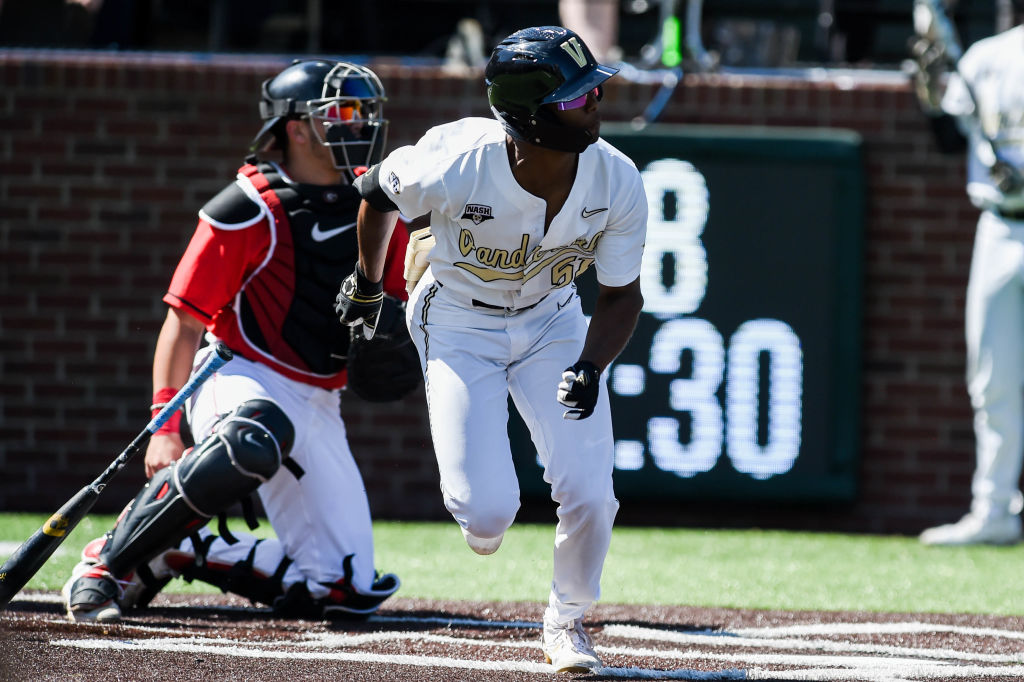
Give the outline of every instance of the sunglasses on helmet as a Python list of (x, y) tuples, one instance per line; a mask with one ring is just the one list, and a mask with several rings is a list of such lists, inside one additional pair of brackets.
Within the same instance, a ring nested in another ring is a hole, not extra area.
[(556, 103), (557, 110), (562, 111), (577, 109), (585, 106), (589, 95), (593, 94), (596, 100), (600, 100), (601, 96), (600, 88), (596, 87), (591, 90), (576, 98), (565, 102), (560, 102)]
[(337, 102), (326, 104), (311, 112), (313, 116), (320, 118), (328, 122), (347, 122), (362, 118), (361, 113), (362, 107), (358, 101), (348, 101), (344, 102)]

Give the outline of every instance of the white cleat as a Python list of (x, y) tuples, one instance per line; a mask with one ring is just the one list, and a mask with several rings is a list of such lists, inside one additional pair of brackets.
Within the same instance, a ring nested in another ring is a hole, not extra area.
[(961, 546), (981, 544), (1000, 545), (1012, 545), (1020, 541), (1022, 536), (1021, 517), (1014, 515), (984, 517), (969, 513), (957, 522), (927, 529), (920, 534), (919, 539), (924, 545), (949, 546)]
[(501, 544), (503, 539), (503, 534), (493, 538), (480, 538), (470, 533), (463, 527), (462, 532), (469, 547), (475, 552), (480, 555), (490, 555), (497, 551)]
[(550, 663), (557, 673), (589, 673), (601, 667), (602, 663), (595, 652), (592, 639), (584, 630), (579, 619), (566, 624), (556, 624), (545, 619), (542, 641), (542, 648), (546, 662)]

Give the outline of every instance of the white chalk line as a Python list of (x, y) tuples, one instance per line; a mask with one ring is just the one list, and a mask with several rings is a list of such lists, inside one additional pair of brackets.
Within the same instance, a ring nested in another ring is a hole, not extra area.
[[(252, 605), (208, 604), (189, 602), (191, 603), (155, 603), (152, 608), (185, 609), (200, 609), (221, 612), (247, 613), (255, 615), (261, 614), (270, 615), (274, 611), (269, 607), (261, 607)], [(30, 593), (20, 593), (12, 599), (12, 603), (23, 602), (64, 605), (64, 599), (60, 593), (46, 592), (32, 592)]]
[[(386, 655), (352, 652), (317, 652), (273, 651), (238, 646), (238, 641), (230, 648), (190, 642), (177, 639), (157, 640), (113, 641), (105, 640), (55, 640), (50, 643), (56, 646), (105, 650), (166, 651), (220, 655), (242, 658), (282, 659), (406, 665), (420, 667), (452, 668), (498, 672), (520, 672), (550, 675), (552, 671), (551, 665), (526, 661), (486, 661), (433, 656), (392, 654)], [(666, 671), (637, 668), (606, 668), (599, 669), (598, 674), (615, 677), (651, 679), (726, 680), (746, 679), (744, 671), (727, 671), (723, 673), (684, 670), (676, 671)]]
[[(913, 647), (903, 647), (819, 639), (807, 640), (797, 640), (769, 637), (770, 629), (758, 629), (764, 633), (757, 637), (731, 636), (731, 632), (716, 631), (710, 635), (668, 631), (638, 626), (613, 624), (605, 627), (602, 633), (605, 636), (669, 642), (680, 644), (695, 644), (704, 646), (785, 649), (799, 649), (838, 652), (874, 653), (889, 656), (904, 656), (998, 663), (1024, 663), (1024, 652), (1017, 654), (982, 654), (949, 649), (928, 649)], [(979, 636), (995, 637), (1001, 634), (1019, 634), (1005, 631), (965, 632), (968, 628), (948, 628), (940, 631)], [(895, 631), (902, 633), (926, 633), (935, 631), (919, 623), (911, 623), (907, 629)], [(848, 634), (841, 626), (834, 630), (816, 629), (812, 632), (819, 635)], [(857, 629), (857, 634), (867, 634), (873, 631)]]
[[(307, 647), (318, 646), (330, 648), (353, 647), (380, 642), (391, 642), (403, 640), (459, 645), (476, 642), (485, 643), (490, 646), (509, 648), (537, 648), (537, 642), (517, 640), (488, 640), (412, 632), (377, 632), (352, 635), (333, 633), (311, 633), (297, 645)], [(600, 653), (608, 655), (639, 656), (681, 660), (717, 660), (730, 661), (739, 658), (746, 661), (764, 663), (781, 662), (799, 665), (815, 665), (823, 660), (822, 656), (781, 654), (717, 654), (705, 652), (597, 645), (595, 649)], [(877, 653), (886, 655), (882, 665), (900, 661), (899, 655), (907, 662), (919, 662), (915, 656), (919, 654), (927, 656), (932, 650), (897, 647), (873, 646), (869, 653)], [(827, 641), (812, 643), (805, 647), (798, 642), (761, 640), (753, 641), (734, 640), (737, 647), (773, 648), (777, 643), (784, 648), (794, 645), (802, 645), (794, 648), (821, 649), (820, 644), (836, 644), (837, 652), (844, 643)], [(850, 666), (865, 667), (873, 661), (883, 660), (874, 657), (853, 656), (832, 658), (839, 661), (851, 661)], [(1024, 661), (1024, 656), (1018, 655), (1003, 656), (990, 655), (980, 659), (988, 662), (1001, 663), (1018, 663)], [(683, 643), (700, 645), (709, 643), (707, 639), (694, 638)], [(959, 652), (948, 650), (948, 655), (942, 658), (958, 658)], [(650, 639), (641, 632), (634, 638), (643, 641)], [(959, 660), (976, 660), (968, 653)], [(729, 642), (715, 641), (714, 646), (721, 646)], [(856, 652), (860, 645), (851, 643), (852, 650)], [(602, 634), (607, 634), (607, 626)]]
[[(731, 631), (705, 630), (683, 632), (629, 625), (611, 624), (603, 628), (602, 636), (656, 641), (693, 646), (763, 648), (875, 654), (887, 657), (738, 653), (719, 654), (703, 652), (597, 645), (598, 652), (605, 655), (640, 656), (679, 661), (699, 660), (759, 666), (810, 666), (802, 669), (779, 671), (760, 669), (723, 671), (711, 673), (692, 670), (659, 670), (636, 668), (605, 668), (600, 672), (606, 676), (645, 679), (739, 679), (848, 680), (854, 674), (858, 680), (888, 682), (936, 678), (961, 679), (1013, 675), (1024, 677), (1024, 666), (1007, 667), (999, 663), (1024, 663), (1024, 652), (1018, 655), (983, 654), (945, 649), (925, 649), (828, 640), (793, 639), (807, 635), (832, 636), (867, 634), (943, 633), (1022, 640), (1024, 633), (1006, 630), (911, 622), (907, 623), (835, 623), (759, 628), (740, 628)], [(296, 646), (358, 646), (384, 640), (408, 639), (448, 644), (533, 649), (538, 646), (534, 642), (482, 640), (411, 632), (382, 632), (353, 635), (322, 633), (319, 640), (300, 642)], [(548, 665), (523, 661), (524, 668), (514, 662), (483, 662), (437, 657), (399, 656), (346, 652), (346, 656), (365, 656), (350, 660), (425, 666), (507, 670), (551, 672)], [(487, 621), (482, 619), (375, 615), (370, 622), (496, 629), (539, 629), (541, 624), (532, 620)], [(165, 640), (128, 640), (126, 647), (158, 646), (167, 651), (182, 651), (181, 646), (204, 646), (203, 652), (233, 655), (248, 651), (235, 640), (172, 637)], [(215, 611), (269, 613), (267, 608), (211, 604), (201, 607)], [(61, 596), (50, 592), (19, 595), (18, 600), (45, 603), (61, 603)], [(130, 624), (124, 625), (143, 632), (177, 634), (182, 630)], [(304, 656), (325, 657), (323, 653), (278, 650), (274, 657)], [(91, 647), (90, 640), (58, 640), (54, 645)], [(195, 608), (194, 604), (160, 604), (161, 608)], [(991, 666), (952, 665), (953, 661), (998, 664)], [(255, 648), (244, 655), (259, 657), (266, 652)], [(285, 642), (274, 642), (274, 647), (280, 649)], [(164, 643), (143, 645), (144, 641)]]
[[(985, 655), (959, 651), (922, 649), (821, 640), (808, 643), (770, 636), (774, 631), (770, 628), (742, 630), (756, 637), (739, 637), (727, 631), (678, 632), (614, 624), (605, 627), (602, 634), (627, 639), (656, 640), (690, 645), (828, 650), (880, 654), (876, 656), (829, 656), (792, 654), (718, 653), (597, 645), (598, 652), (604, 655), (638, 656), (682, 662), (699, 660), (759, 666), (802, 666), (798, 669), (772, 670), (755, 668), (750, 670), (730, 669), (712, 672), (685, 669), (667, 670), (609, 666), (598, 671), (604, 676), (650, 679), (729, 680), (740, 679), (843, 680), (856, 679), (868, 682), (895, 682), (941, 678), (951, 680), (1015, 675), (1024, 677), (1024, 666), (983, 666), (919, 660), (923, 658), (944, 658), (956, 661), (1020, 662), (1024, 656)], [(191, 652), (260, 658), (267, 657), (385, 663), (389, 664), (550, 674), (550, 666), (528, 661), (482, 661), (431, 656), (378, 654), (362, 652), (323, 652), (295, 651), (293, 647), (343, 648), (400, 640), (428, 642), (447, 645), (536, 650), (537, 642), (506, 640), (488, 640), (415, 632), (378, 632), (357, 634), (312, 633), (302, 642), (273, 642), (274, 652), (228, 639), (174, 637), (143, 640), (123, 640), (116, 645), (125, 649)], [(464, 619), (375, 616), (372, 621), (410, 624), (512, 629), (539, 629), (540, 623), (526, 621), (494, 621)], [(887, 625), (891, 631), (912, 632), (942, 631), (987, 636), (1015, 635), (1010, 631), (908, 623)], [(871, 633), (865, 624), (838, 623), (805, 627), (815, 634)], [(86, 648), (112, 646), (110, 640), (55, 640), (53, 645)], [(787, 638), (795, 635), (794, 627), (779, 628)]]
[(919, 622), (886, 622), (884, 623), (833, 623), (792, 626), (783, 626), (776, 628), (740, 628), (729, 631), (734, 635), (756, 637), (764, 636), (777, 637), (814, 635), (863, 634), (903, 634), (944, 632), (986, 637), (997, 637), (1013, 639), (1024, 639), (1024, 632), (987, 628), (983, 628)]
[[(998, 676), (1024, 675), (1024, 666), (960, 666), (945, 664), (925, 663), (911, 659), (863, 657), (843, 657), (703, 654), (699, 652), (662, 652), (658, 650), (598, 647), (599, 653), (644, 656), (672, 654), (673, 660), (720, 660), (734, 663), (739, 660), (764, 665), (819, 666), (815, 668), (783, 670), (752, 669), (748, 670), (731, 669), (712, 672), (692, 670), (664, 670), (629, 667), (605, 667), (596, 672), (604, 676), (649, 679), (727, 680), (747, 679), (858, 680), (892, 682), (937, 678), (948, 679), (974, 679)], [(273, 651), (232, 640), (193, 637), (189, 638), (158, 638), (142, 640), (53, 640), (53, 645), (89, 649), (115, 648), (124, 650), (199, 653), (237, 657), (374, 663), (446, 668), (550, 674), (551, 666), (522, 660), (485, 661), (435, 656), (328, 651), (309, 652), (289, 650), (289, 642), (275, 642)], [(477, 645), (535, 650), (537, 643), (481, 640), (406, 632), (392, 634), (391, 639), (415, 640), (464, 646)], [(327, 635), (301, 645), (356, 645), (386, 639), (384, 632), (357, 636)]]

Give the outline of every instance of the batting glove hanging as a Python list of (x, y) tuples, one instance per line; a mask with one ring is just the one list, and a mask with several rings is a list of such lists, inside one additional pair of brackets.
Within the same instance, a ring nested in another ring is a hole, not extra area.
[(557, 399), (562, 404), (571, 408), (563, 413), (563, 418), (577, 420), (584, 419), (590, 416), (593, 412), (598, 399), (600, 383), (600, 370), (591, 362), (582, 360), (565, 370), (562, 375), (562, 380), (558, 387)]
[(351, 327), (361, 322), (363, 326), (363, 334), (366, 339), (372, 339), (375, 331), (383, 300), (383, 287), (382, 282), (373, 282), (367, 279), (357, 262), (355, 271), (342, 282), (340, 291), (336, 298), (335, 311), (342, 323)]

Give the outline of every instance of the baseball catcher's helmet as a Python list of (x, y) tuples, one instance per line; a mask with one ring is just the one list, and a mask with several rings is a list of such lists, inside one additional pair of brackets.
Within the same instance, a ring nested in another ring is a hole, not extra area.
[(374, 164), (381, 159), (386, 140), (388, 121), (382, 117), (382, 102), (386, 99), (383, 86), (374, 72), (365, 67), (351, 63), (322, 60), (297, 60), (274, 77), (263, 82), (260, 112), (265, 124), (252, 142), (252, 152), (257, 153), (271, 146), (282, 133), (281, 126), (288, 119), (308, 118), (316, 124), (312, 128), (320, 143), (331, 148), (335, 167), (352, 173), (353, 169)]
[(598, 64), (586, 44), (572, 31), (558, 26), (544, 26), (525, 29), (515, 32), (496, 46), (485, 69), (485, 81), (488, 87), (488, 98), (493, 113), (512, 137), (546, 147), (563, 151), (580, 152), (597, 140), (588, 130), (564, 125), (551, 112), (544, 109), (542, 105), (570, 101), (598, 88), (598, 97), (602, 95), (601, 84), (619, 70)]

